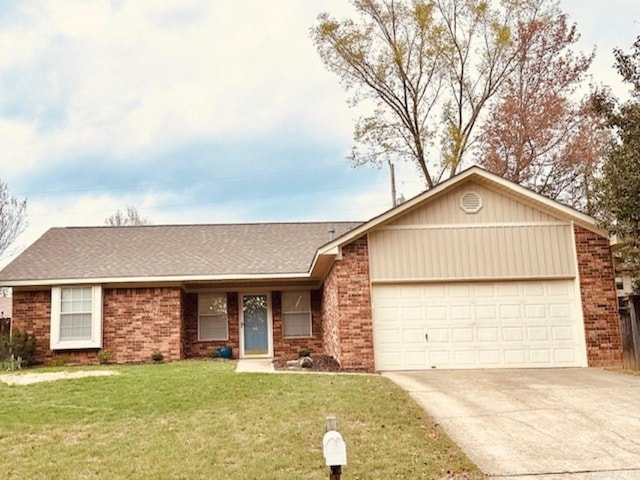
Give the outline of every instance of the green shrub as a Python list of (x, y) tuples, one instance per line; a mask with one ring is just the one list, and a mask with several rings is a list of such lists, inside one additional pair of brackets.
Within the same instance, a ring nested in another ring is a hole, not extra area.
[(100, 364), (110, 364), (114, 362), (114, 355), (112, 351), (108, 349), (101, 349), (97, 354), (97, 359)]
[(206, 356), (213, 359), (218, 358), (220, 357), (220, 353), (218, 349), (210, 349), (206, 354)]
[(164, 355), (160, 352), (153, 352), (151, 356), (152, 361), (158, 363), (162, 362), (164, 359)]
[(8, 335), (0, 334), (0, 362), (1, 362), (8, 358), (11, 354), (11, 344), (10, 339)]
[(20, 357), (22, 366), (32, 365), (35, 361), (37, 345), (35, 336), (18, 330), (14, 330), (11, 338), (6, 335), (0, 334), (0, 362), (4, 362), (6, 360), (10, 360), (12, 356), (14, 360)]
[(21, 357), (16, 357), (12, 354), (3, 360), (2, 364), (4, 371), (9, 371), (9, 372), (21, 369), (24, 363)]
[(48, 363), (49, 366), (53, 367), (57, 367), (64, 366), (70, 363), (71, 359), (72, 358), (68, 355), (55, 355)]
[(300, 358), (305, 357), (307, 357), (311, 355), (309, 349), (305, 348), (301, 348), (298, 353)]
[(23, 363), (25, 366), (34, 364), (37, 346), (35, 335), (31, 335), (26, 332), (22, 332), (15, 329), (12, 334), (11, 343), (11, 354), (22, 359)]

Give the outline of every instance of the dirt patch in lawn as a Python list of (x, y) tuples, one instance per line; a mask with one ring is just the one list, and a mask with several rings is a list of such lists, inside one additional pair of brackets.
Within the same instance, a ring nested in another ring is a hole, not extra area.
[(117, 375), (117, 372), (109, 370), (94, 370), (96, 371), (60, 372), (37, 373), (15, 374), (10, 374), (0, 375), (0, 382), (3, 382), (9, 385), (28, 385), (37, 383), (53, 381), (65, 379), (71, 379), (88, 377), (105, 376)]

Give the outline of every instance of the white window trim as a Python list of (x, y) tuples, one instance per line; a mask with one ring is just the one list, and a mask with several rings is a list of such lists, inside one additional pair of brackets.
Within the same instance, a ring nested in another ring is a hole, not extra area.
[[(311, 303), (311, 295), (310, 291), (293, 291), (281, 292), (281, 297), (282, 297), (286, 294), (304, 294), (308, 295), (309, 301), (309, 335), (285, 335), (285, 315), (288, 313), (295, 314), (308, 313), (306, 312), (286, 312), (283, 307), (281, 314), (282, 314), (282, 332), (283, 338), (292, 339), (300, 338), (303, 339), (313, 338), (313, 311)], [(281, 298), (281, 305), (285, 304), (284, 303)]]
[[(228, 309), (225, 318), (226, 336), (223, 338), (206, 338), (202, 337), (201, 332), (201, 316), (203, 316), (200, 312), (200, 295), (207, 295), (210, 293), (198, 293), (198, 318), (197, 322), (198, 336), (198, 341), (206, 342), (207, 341), (229, 341), (229, 322)], [(220, 292), (220, 296), (224, 296), (226, 308), (228, 308), (228, 298), (226, 292)], [(216, 316), (214, 315), (203, 315), (206, 316)]]
[(82, 286), (71, 285), (62, 287), (52, 287), (51, 294), (51, 314), (50, 337), (50, 350), (102, 348), (102, 339), (103, 335), (102, 328), (103, 319), (102, 310), (102, 287), (98, 285), (91, 286), (92, 290), (92, 312), (91, 335), (91, 339), (73, 340), (60, 340), (60, 334), (61, 312), (61, 293), (63, 288), (86, 288), (86, 285)]

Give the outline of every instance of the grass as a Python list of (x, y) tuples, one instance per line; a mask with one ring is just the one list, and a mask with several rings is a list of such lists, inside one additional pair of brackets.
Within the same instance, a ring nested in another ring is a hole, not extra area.
[(166, 364), (110, 367), (120, 373), (116, 376), (66, 380), (23, 386), (0, 386), (0, 479), (106, 479), (278, 479), (325, 479), (329, 476), (322, 457), (321, 443), (326, 413), (337, 413), (339, 429), (347, 442), (348, 464), (343, 470), (344, 479), (409, 479), (461, 477), (485, 478), (459, 449), (407, 395), (385, 378), (374, 376), (235, 374), (233, 362), (192, 361)]

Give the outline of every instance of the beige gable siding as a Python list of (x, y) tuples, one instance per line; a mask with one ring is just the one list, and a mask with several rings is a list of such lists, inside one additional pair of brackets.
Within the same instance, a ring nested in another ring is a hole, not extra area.
[[(476, 184), (468, 183), (431, 203), (408, 214), (402, 218), (370, 233), (369, 238), (371, 278), (373, 282), (396, 281), (435, 281), (481, 279), (575, 278), (575, 255), (572, 225), (537, 210), (528, 205)], [(460, 198), (466, 191), (474, 191), (482, 197), (483, 207), (477, 214), (467, 214), (459, 206)]]
[[(429, 203), (427, 207), (417, 209), (410, 212), (393, 223), (393, 225), (454, 224), (515, 222), (554, 222), (560, 220), (514, 199), (500, 194), (474, 182), (467, 182), (441, 197)], [(479, 213), (469, 215), (460, 208), (460, 197), (467, 192), (475, 192), (482, 198), (483, 206)]]

